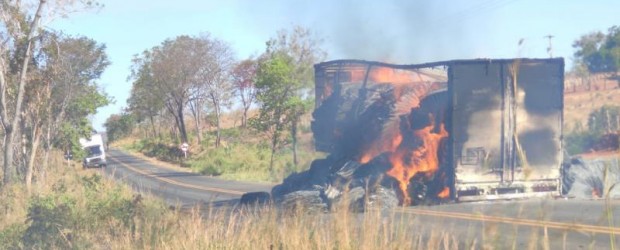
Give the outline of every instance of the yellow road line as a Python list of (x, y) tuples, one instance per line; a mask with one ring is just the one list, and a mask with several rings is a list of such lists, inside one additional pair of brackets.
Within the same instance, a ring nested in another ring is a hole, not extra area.
[[(192, 171), (186, 168), (180, 167), (174, 164), (167, 162), (160, 161), (154, 158), (148, 157), (140, 153), (130, 152), (126, 151), (122, 151), (125, 155), (129, 155), (144, 161), (148, 162), (153, 165), (171, 170), (182, 172), (193, 173)], [(120, 151), (122, 150), (119, 149), (115, 149)]]
[(207, 187), (194, 185), (180, 182), (170, 179), (158, 176), (153, 173), (149, 173), (131, 166), (118, 160), (116, 160), (111, 157), (109, 157), (116, 162), (129, 169), (133, 171), (158, 180), (167, 183), (183, 187), (204, 191), (212, 192), (216, 192), (229, 194), (236, 195), (243, 195), (245, 192), (238, 191), (234, 190), (230, 190), (212, 187)]
[[(475, 214), (430, 210), (407, 208), (399, 211), (403, 213), (418, 215), (425, 215), (439, 217), (460, 219), (487, 222), (492, 222), (538, 227), (557, 229), (576, 231), (584, 231), (596, 233), (611, 234), (615, 234), (620, 235), (620, 228), (616, 227), (609, 227), (583, 224), (558, 222), (526, 219), (522, 219), (507, 217), (491, 216), (479, 214)], [(140, 170), (120, 161), (116, 160), (114, 161), (131, 170), (167, 183), (183, 187), (212, 192), (216, 192), (237, 195), (241, 195), (245, 193), (234, 190), (223, 189), (211, 187), (205, 187), (188, 184), (157, 176), (152, 173), (150, 173)]]
[(522, 219), (508, 217), (504, 217), (472, 214), (466, 213), (451, 212), (417, 209), (407, 208), (399, 211), (401, 212), (411, 214), (450, 218), (470, 220), (488, 222), (507, 223), (505, 224), (521, 225), (547, 228), (568, 230), (577, 231), (586, 231), (595, 233), (612, 234), (620, 235), (620, 228), (616, 227), (611, 227), (591, 225), (584, 224), (570, 223), (556, 222), (540, 220)]

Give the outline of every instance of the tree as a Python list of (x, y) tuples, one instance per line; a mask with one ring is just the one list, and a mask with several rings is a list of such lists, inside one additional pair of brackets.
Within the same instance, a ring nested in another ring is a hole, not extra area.
[[(49, 6), (46, 0), (37, 1), (1, 1), (0, 6), (0, 39), (0, 114), (4, 143), (3, 181), (0, 187), (10, 183), (17, 178), (15, 169), (25, 169), (25, 182), (29, 191), (32, 178), (35, 160), (38, 154), (42, 138), (45, 146), (46, 157), (51, 147), (51, 134), (57, 130), (59, 121), (68, 122), (63, 112), (58, 112), (67, 106), (56, 106), (56, 104), (65, 103), (73, 97), (70, 92), (63, 92), (63, 87), (74, 82), (63, 79), (59, 83), (59, 72), (74, 71), (66, 66), (65, 60), (60, 60), (65, 55), (70, 54), (71, 46), (64, 48), (65, 42), (70, 40), (58, 34), (41, 29), (39, 23), (44, 19), (70, 12), (70, 8), (74, 6), (83, 6), (87, 7), (98, 6), (95, 1), (53, 1)], [(87, 54), (80, 54), (70, 59), (74, 63), (83, 63), (80, 59), (89, 58)], [(72, 79), (80, 79), (90, 74), (82, 71), (78, 77), (74, 75)], [(104, 54), (103, 61), (103, 68), (108, 65)], [(21, 145), (22, 151), (13, 150)], [(22, 140), (15, 140), (21, 136)]]
[(158, 91), (153, 91), (153, 83), (151, 77), (151, 73), (149, 65), (141, 61), (144, 58), (135, 57), (133, 60), (133, 66), (131, 75), (128, 79), (135, 78), (132, 87), (130, 96), (127, 101), (128, 105), (128, 110), (135, 118), (136, 122), (140, 122), (144, 120), (148, 120), (154, 137), (159, 135), (155, 125), (155, 119), (164, 108), (165, 102), (165, 95)]
[[(197, 48), (201, 50), (202, 59), (201, 66), (197, 78), (198, 82), (202, 83), (205, 89), (206, 99), (208, 100), (215, 119), (216, 129), (215, 147), (219, 147), (221, 143), (221, 115), (224, 108), (230, 107), (232, 98), (234, 91), (234, 87), (231, 80), (231, 71), (235, 60), (232, 50), (228, 44), (223, 41), (213, 38), (208, 35), (203, 35), (199, 40), (202, 45)], [(195, 106), (200, 107), (200, 105)]]
[(149, 114), (153, 114), (158, 107), (161, 99), (163, 105), (174, 118), (176, 126), (181, 134), (181, 140), (187, 143), (188, 139), (185, 121), (185, 108), (189, 106), (191, 113), (194, 117), (199, 141), (202, 133), (201, 129), (202, 113), (207, 103), (216, 116), (216, 147), (220, 142), (220, 120), (222, 109), (230, 104), (232, 89), (229, 72), (234, 60), (232, 50), (228, 44), (206, 34), (200, 37), (180, 36), (172, 40), (168, 39), (159, 46), (135, 56), (133, 61), (134, 65), (130, 79), (134, 79), (132, 94), (130, 98), (130, 109), (134, 111), (142, 110)]
[[(22, 24), (27, 20), (26, 15), (22, 11), (19, 3), (2, 1), (0, 10), (5, 28), (11, 33), (12, 37), (13, 46), (20, 46), (12, 51), (7, 50), (8, 41), (0, 46), (0, 77), (0, 119), (4, 133), (4, 146), (3, 179), (2, 186), (11, 183), (15, 177), (13, 166), (14, 148), (13, 143), (16, 137), (18, 127), (21, 117), (25, 88), (28, 82), (27, 79), (32, 51), (35, 46), (35, 36), (38, 32), (40, 19), (43, 13), (43, 9), (46, 4), (46, 0), (41, 0), (38, 4), (32, 20), (27, 26)], [(16, 82), (17, 90), (17, 95), (14, 103), (9, 103), (7, 100), (12, 79), (7, 77), (8, 66), (7, 59), (4, 55), (10, 54), (13, 51), (16, 60), (14, 61), (19, 71)]]
[(588, 127), (590, 131), (598, 135), (609, 133), (617, 131), (620, 131), (620, 106), (605, 106), (593, 111), (589, 114)]
[(255, 85), (256, 73), (258, 65), (256, 60), (251, 59), (246, 59), (236, 64), (232, 72), (232, 76), (236, 94), (241, 102), (243, 111), (242, 115), (242, 119), (241, 126), (245, 128), (247, 126), (248, 112), (252, 105), (256, 100), (256, 92)]
[(263, 58), (272, 58), (281, 55), (285, 55), (290, 59), (291, 72), (290, 76), (295, 85), (300, 86), (291, 94), (295, 95), (299, 103), (295, 107), (295, 113), (289, 113), (290, 119), (288, 119), (293, 150), (293, 163), (297, 166), (297, 136), (298, 126), (301, 118), (307, 111), (312, 106), (314, 89), (314, 79), (313, 68), (314, 64), (320, 62), (326, 57), (326, 53), (320, 46), (322, 40), (316, 37), (309, 29), (299, 26), (294, 26), (291, 31), (283, 30), (279, 31), (276, 37), (267, 41), (267, 48)]
[(573, 47), (577, 50), (574, 54), (577, 64), (582, 64), (586, 66), (590, 72), (596, 73), (601, 72), (617, 72), (620, 68), (620, 26), (614, 26), (610, 28), (609, 27), (607, 35), (600, 32), (595, 32), (584, 35), (573, 43)]
[(122, 138), (130, 134), (134, 127), (135, 123), (134, 116), (130, 113), (123, 113), (119, 115), (118, 114), (114, 114), (109, 117), (104, 124), (106, 128), (108, 138), (108, 142), (112, 142)]
[(194, 49), (194, 39), (188, 36), (180, 36), (172, 40), (170, 39), (164, 41), (161, 45), (153, 48), (149, 51), (145, 51), (140, 55), (136, 55), (133, 60), (135, 69), (131, 77), (134, 79), (134, 89), (142, 87), (142, 91), (136, 91), (131, 94), (137, 94), (144, 93), (143, 91), (155, 91), (157, 96), (163, 96), (164, 106), (170, 113), (174, 117), (176, 126), (181, 136), (182, 141), (187, 142), (188, 139), (185, 122), (184, 109), (190, 99), (191, 90), (194, 86), (195, 82), (192, 78), (196, 73), (198, 69), (197, 65), (191, 60), (195, 58)]
[(257, 91), (257, 99), (261, 106), (259, 115), (253, 122), (253, 126), (259, 130), (269, 132), (271, 139), (271, 148), (270, 169), (273, 170), (273, 161), (276, 150), (281, 143), (281, 135), (283, 132), (297, 116), (302, 103), (300, 98), (296, 93), (302, 86), (300, 82), (294, 80), (293, 75), (294, 68), (292, 58), (284, 54), (276, 54), (272, 57), (260, 62), (257, 73), (256, 87)]

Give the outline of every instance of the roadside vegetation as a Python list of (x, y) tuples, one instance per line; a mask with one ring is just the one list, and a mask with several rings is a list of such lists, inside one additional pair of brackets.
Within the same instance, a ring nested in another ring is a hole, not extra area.
[[(197, 172), (229, 179), (278, 182), (292, 172), (308, 169), (311, 161), (321, 154), (314, 151), (310, 129), (310, 112), (314, 103), (313, 65), (327, 56), (320, 46), (321, 40), (307, 28), (295, 27), (288, 30), (282, 30), (266, 42), (265, 50), (261, 55), (236, 61), (230, 45), (207, 34), (199, 36), (181, 36), (166, 40), (161, 44), (134, 56), (131, 78), (133, 84), (128, 106), (123, 113), (111, 116), (105, 123), (109, 139), (116, 146), (188, 168)], [(191, 146), (187, 157), (178, 147), (185, 142)]]
[[(22, 185), (12, 185), (0, 192), (0, 248), (5, 249), (458, 249), (503, 248), (513, 244), (519, 248), (515, 240), (516, 234), (506, 234), (495, 231), (497, 224), (489, 223), (483, 228), (472, 228), (467, 236), (448, 233), (443, 230), (425, 227), (418, 219), (404, 220), (394, 212), (370, 210), (365, 213), (350, 212), (347, 204), (334, 208), (331, 213), (302, 210), (279, 210), (273, 207), (218, 208), (205, 203), (200, 207), (184, 208), (165, 204), (159, 199), (146, 194), (137, 194), (126, 186), (104, 176), (96, 169), (82, 169), (75, 161), (70, 168), (58, 152), (51, 157), (49, 174), (46, 183), (37, 183), (30, 196), (23, 195), (25, 191)], [(551, 239), (540, 236), (543, 229), (533, 229), (527, 248), (547, 248)]]
[(589, 114), (587, 127), (577, 122), (573, 127), (571, 131), (567, 131), (564, 142), (568, 153), (572, 155), (597, 151), (601, 151), (618, 150), (620, 127), (620, 106), (603, 106)]
[(78, 142), (79, 138), (89, 138), (93, 130), (89, 117), (97, 113), (97, 109), (113, 101), (102, 89), (97, 81), (110, 63), (107, 56), (105, 45), (87, 37), (66, 35), (60, 31), (48, 30), (39, 24), (64, 16), (77, 10), (99, 8), (95, 1), (41, 1), (1, 1), (0, 7), (0, 134), (3, 139), (0, 146), (2, 163), (0, 187), (0, 191), (14, 184), (25, 185), (26, 191), (31, 191), (36, 182), (45, 182), (50, 169), (51, 153), (58, 151), (71, 152), (77, 159), (84, 155)]
[(211, 176), (217, 176), (225, 179), (255, 181), (260, 182), (278, 182), (293, 172), (298, 172), (307, 169), (312, 160), (322, 156), (322, 153), (315, 151), (310, 136), (305, 128), (300, 137), (298, 159), (298, 165), (293, 164), (292, 151), (287, 147), (283, 147), (274, 154), (273, 168), (270, 168), (271, 154), (270, 146), (264, 137), (256, 137), (255, 131), (241, 128), (228, 128), (222, 130), (221, 147), (213, 146), (214, 135), (207, 133), (203, 142), (199, 146), (191, 142), (188, 158), (184, 158), (178, 147), (177, 141), (170, 137), (158, 138), (142, 138), (138, 135), (129, 136), (112, 144), (112, 146), (131, 152), (143, 154), (145, 156), (171, 163), (184, 168), (188, 168), (195, 172)]
[[(620, 109), (617, 98), (612, 92), (617, 92), (620, 87), (620, 26), (611, 26), (606, 33), (598, 31), (583, 35), (573, 43), (575, 65), (569, 74), (578, 79), (590, 93), (588, 100), (569, 97), (564, 98), (573, 102), (565, 106), (565, 113), (572, 113), (567, 115), (574, 117), (574, 113), (582, 115), (570, 124), (565, 124), (565, 133), (564, 144), (569, 154), (578, 154), (599, 151), (618, 150), (620, 127)], [(616, 81), (616, 86), (610, 90), (604, 88), (606, 99), (601, 92), (592, 91), (599, 88), (591, 78), (594, 73), (605, 78)], [(581, 122), (587, 118), (587, 122)]]
[[(94, 0), (56, 1), (9, 1), (0, 1), (0, 123), (1, 127), (0, 242), (0, 249), (361, 249), (433, 249), (494, 248), (502, 239), (499, 232), (488, 230), (480, 242), (437, 231), (419, 233), (416, 220), (400, 220), (392, 214), (378, 211), (360, 215), (338, 208), (331, 214), (302, 211), (282, 211), (269, 207), (253, 210), (216, 209), (207, 205), (192, 209), (172, 207), (147, 194), (138, 194), (126, 186), (109, 179), (96, 170), (82, 170), (78, 163), (82, 154), (78, 138), (88, 137), (94, 131), (89, 119), (100, 108), (114, 101), (101, 88), (98, 80), (109, 64), (104, 45), (88, 37), (70, 35), (47, 29), (43, 23), (79, 10), (101, 7)], [(327, 58), (320, 41), (308, 28), (295, 27), (279, 32), (266, 42), (264, 52), (255, 57), (238, 59), (229, 44), (207, 33), (197, 36), (183, 35), (169, 39), (134, 56), (131, 75), (132, 89), (128, 104), (122, 113), (113, 115), (105, 123), (109, 140), (117, 147), (173, 163), (200, 173), (231, 179), (278, 182), (290, 173), (306, 169), (311, 161), (322, 156), (313, 149), (310, 116), (313, 105), (313, 64)], [(575, 44), (577, 60), (583, 69), (595, 72), (618, 71), (619, 28), (613, 26), (607, 35), (597, 34), (585, 36)], [(618, 107), (607, 106), (590, 114), (592, 123), (577, 127), (567, 138), (571, 153), (583, 152), (592, 147), (591, 139), (618, 128)], [(547, 246), (549, 241), (533, 233), (532, 246)], [(190, 144), (189, 157), (183, 158), (178, 148), (183, 141)], [(62, 159), (63, 152), (72, 152), (76, 160), (70, 162)]]

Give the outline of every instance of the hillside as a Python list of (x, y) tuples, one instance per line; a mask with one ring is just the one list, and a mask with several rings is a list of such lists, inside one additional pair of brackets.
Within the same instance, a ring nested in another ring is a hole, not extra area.
[(587, 128), (588, 117), (591, 112), (606, 105), (613, 106), (620, 106), (620, 83), (609, 74), (595, 74), (585, 78), (578, 77), (568, 74), (565, 79), (564, 114), (564, 129), (565, 133), (573, 130), (578, 123)]

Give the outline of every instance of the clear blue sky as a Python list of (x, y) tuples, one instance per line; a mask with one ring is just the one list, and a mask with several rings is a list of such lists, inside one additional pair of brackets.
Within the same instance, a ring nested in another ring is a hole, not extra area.
[[(620, 24), (620, 0), (581, 1), (573, 0), (437, 0), (430, 1), (324, 0), (267, 0), (263, 1), (241, 0), (218, 1), (202, 0), (177, 0), (173, 1), (139, 0), (100, 0), (106, 6), (100, 10), (72, 14), (66, 19), (57, 19), (46, 27), (63, 31), (67, 34), (87, 36), (106, 45), (111, 64), (99, 81), (107, 93), (115, 98), (116, 103), (101, 109), (92, 121), (96, 129), (103, 129), (102, 124), (109, 115), (119, 112), (125, 105), (132, 85), (127, 80), (132, 55), (157, 45), (166, 39), (182, 35), (198, 35), (205, 32), (230, 43), (239, 59), (262, 53), (267, 39), (275, 35), (278, 30), (298, 25), (308, 27), (325, 40), (323, 46), (328, 53), (328, 60), (345, 58), (375, 60), (407, 64), (457, 59), (529, 57), (548, 57), (546, 35), (553, 35), (553, 56), (567, 58), (567, 68), (572, 67), (573, 41), (583, 34), (594, 31), (606, 31), (609, 27)], [(525, 42), (518, 47), (521, 38)]]

